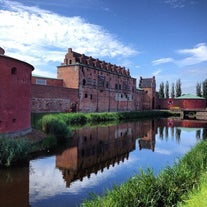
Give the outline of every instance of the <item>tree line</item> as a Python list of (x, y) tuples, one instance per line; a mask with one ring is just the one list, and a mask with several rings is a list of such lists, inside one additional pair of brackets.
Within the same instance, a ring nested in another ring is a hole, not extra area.
[(177, 83), (172, 83), (171, 87), (171, 91), (169, 88), (170, 88), (169, 83), (170, 82), (166, 81), (165, 85), (164, 82), (161, 82), (160, 84), (159, 93), (158, 91), (159, 98), (167, 98), (171, 97), (172, 98), (177, 97), (182, 95), (181, 82), (181, 80), (179, 79), (175, 82)]
[(203, 82), (197, 83), (196, 88), (196, 95), (207, 99), (207, 80), (206, 78)]
[[(168, 80), (164, 85), (164, 82), (161, 82), (160, 84), (159, 93), (158, 91), (159, 98), (169, 98), (169, 97), (173, 98), (178, 97), (182, 95), (181, 81), (179, 78), (176, 82), (171, 84), (171, 90), (169, 84)], [(196, 95), (200, 97), (206, 98), (207, 100), (207, 80), (206, 78), (203, 82), (199, 83), (197, 83), (196, 88)]]

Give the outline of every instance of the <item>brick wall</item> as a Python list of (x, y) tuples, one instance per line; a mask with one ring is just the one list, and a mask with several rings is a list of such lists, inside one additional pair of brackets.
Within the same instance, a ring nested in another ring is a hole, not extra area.
[(0, 90), (0, 134), (5, 134), (3, 133), (9, 134), (22, 133), (28, 131), (28, 129), (31, 129), (31, 115), (30, 117), (31, 109), (31, 73), (33, 69), (33, 66), (22, 61), (2, 55), (0, 55), (0, 73), (1, 71), (0, 80), (0, 85), (1, 83)]
[(206, 107), (206, 100), (204, 99), (174, 99), (171, 98), (167, 99), (159, 99), (158, 108), (161, 109), (174, 109), (178, 108), (189, 109), (205, 109)]
[(63, 112), (70, 111), (72, 106), (72, 105), (76, 105), (78, 102), (78, 91), (79, 90), (60, 87), (49, 86), (37, 85), (33, 84), (32, 87), (32, 112)]
[(64, 87), (78, 89), (79, 77), (79, 71), (77, 66), (72, 66), (74, 65), (70, 66), (69, 65), (65, 66), (59, 66), (58, 68), (58, 72), (57, 76), (59, 79), (63, 79), (63, 85)]

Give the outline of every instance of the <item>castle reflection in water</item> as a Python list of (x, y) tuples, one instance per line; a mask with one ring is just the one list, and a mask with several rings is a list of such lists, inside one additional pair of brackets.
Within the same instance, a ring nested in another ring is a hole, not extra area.
[[(192, 120), (160, 119), (158, 120), (148, 120), (136, 122), (121, 123), (117, 125), (103, 126), (87, 127), (87, 126), (75, 131), (73, 141), (67, 148), (58, 153), (55, 158), (56, 161), (55, 166), (61, 171), (67, 187), (69, 187), (71, 183), (77, 180), (82, 180), (85, 176), (90, 177), (91, 173), (96, 173), (107, 170), (120, 163), (128, 159), (130, 151), (147, 149), (154, 151), (155, 149), (156, 139), (168, 139), (168, 135), (171, 139), (175, 139), (178, 144), (182, 136), (181, 135), (183, 130), (195, 130), (197, 139), (207, 139), (207, 122)], [(28, 166), (10, 169), (1, 169), (0, 174), (0, 198), (2, 206), (19, 206), (26, 207), (30, 206), (29, 199), (30, 180), (32, 172), (28, 162)]]
[[(135, 150), (136, 141), (138, 141), (139, 150), (146, 149), (154, 151), (155, 149), (155, 135), (158, 134), (161, 140), (163, 137), (168, 138), (168, 136), (174, 137), (179, 144), (182, 127), (183, 128), (192, 128), (197, 129), (196, 134), (196, 138), (206, 137), (206, 132), (207, 124), (204, 122), (200, 122), (189, 120), (162, 119), (158, 120), (149, 120), (138, 122), (122, 123), (118, 125), (106, 126), (84, 127), (76, 131), (74, 135), (74, 142), (72, 146), (56, 156), (56, 167), (61, 170), (67, 187), (69, 187), (71, 183), (76, 180), (82, 180), (85, 176), (89, 177), (93, 173), (97, 174), (97, 172), (107, 169), (127, 160), (131, 151)], [(203, 133), (201, 136), (201, 128), (204, 128)]]

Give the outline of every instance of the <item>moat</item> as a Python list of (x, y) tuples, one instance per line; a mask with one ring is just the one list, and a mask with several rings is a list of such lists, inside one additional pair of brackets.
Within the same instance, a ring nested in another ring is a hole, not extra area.
[(114, 185), (118, 185), (125, 182), (129, 178), (138, 173), (140, 168), (142, 169), (153, 168), (156, 175), (167, 166), (173, 165), (176, 160), (181, 157), (193, 147), (197, 143), (202, 140), (207, 139), (207, 121), (185, 120), (167, 118), (169, 119), (146, 120), (131, 122), (126, 122), (115, 125), (84, 127), (75, 131), (72, 141), (63, 149), (57, 150), (55, 154), (48, 153), (48, 156), (38, 157), (30, 161), (27, 166), (23, 167), (0, 170), (0, 197), (2, 206), (40, 207), (77, 206), (85, 199), (90, 197), (90, 194), (94, 193), (102, 195), (106, 189), (111, 189)]

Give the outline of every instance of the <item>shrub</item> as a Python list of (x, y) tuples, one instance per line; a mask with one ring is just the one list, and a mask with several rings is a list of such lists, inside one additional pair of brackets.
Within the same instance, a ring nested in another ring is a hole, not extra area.
[(9, 166), (14, 163), (19, 162), (21, 162), (27, 160), (29, 154), (31, 149), (31, 142), (30, 144), (29, 140), (23, 139), (5, 138), (2, 138), (0, 141), (0, 158), (3, 165)]
[(55, 136), (53, 135), (49, 135), (45, 137), (42, 141), (42, 147), (48, 149), (52, 149), (56, 147), (57, 145), (57, 140)]
[(42, 119), (42, 129), (45, 133), (56, 136), (58, 138), (64, 138), (70, 135), (70, 131), (65, 122), (60, 119), (58, 119), (58, 117), (54, 115), (45, 115)]
[(67, 113), (66, 119), (66, 123), (72, 125), (78, 125), (82, 124), (81, 125), (86, 123), (87, 121), (87, 119), (86, 114), (80, 113), (69, 113), (68, 115)]

